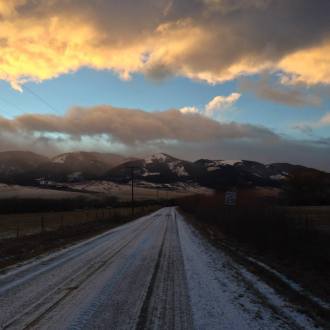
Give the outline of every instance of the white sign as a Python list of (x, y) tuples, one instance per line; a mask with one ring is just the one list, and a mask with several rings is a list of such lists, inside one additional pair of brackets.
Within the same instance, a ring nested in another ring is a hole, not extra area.
[(225, 205), (231, 206), (235, 206), (236, 205), (237, 197), (237, 193), (234, 191), (228, 191), (226, 192), (225, 193)]

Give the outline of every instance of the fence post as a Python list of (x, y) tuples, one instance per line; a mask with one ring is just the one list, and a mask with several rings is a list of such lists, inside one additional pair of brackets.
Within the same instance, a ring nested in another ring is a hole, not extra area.
[(64, 225), (63, 220), (64, 216), (62, 213), (60, 220), (60, 229), (63, 229), (64, 227)]
[(44, 216), (41, 216), (41, 223), (40, 221), (41, 227), (41, 232), (43, 233), (45, 228), (44, 225)]
[(17, 240), (19, 238), (20, 230), (19, 221), (17, 222), (16, 235)]
[(308, 216), (305, 216), (305, 234), (307, 238), (308, 235), (310, 230), (309, 229), (309, 220)]

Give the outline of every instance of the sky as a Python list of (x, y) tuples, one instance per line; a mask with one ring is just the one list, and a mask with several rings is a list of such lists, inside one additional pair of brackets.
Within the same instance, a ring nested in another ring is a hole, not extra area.
[(87, 150), (135, 155), (165, 152), (181, 158), (246, 159), (264, 162), (288, 162), (310, 166), (330, 171), (330, 2), (325, 0), (143, 0), (136, 2), (126, 0), (0, 0), (0, 150), (29, 150), (51, 156), (62, 152)]

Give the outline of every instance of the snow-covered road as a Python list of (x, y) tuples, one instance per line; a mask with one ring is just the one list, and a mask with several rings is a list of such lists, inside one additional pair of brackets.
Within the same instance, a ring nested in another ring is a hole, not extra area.
[(12, 269), (0, 277), (0, 328), (5, 329), (199, 329), (309, 329), (315, 328), (311, 320), (297, 311), (267, 285), (233, 261), (230, 257), (213, 247), (185, 222), (175, 208), (164, 208), (152, 214), (61, 251)]

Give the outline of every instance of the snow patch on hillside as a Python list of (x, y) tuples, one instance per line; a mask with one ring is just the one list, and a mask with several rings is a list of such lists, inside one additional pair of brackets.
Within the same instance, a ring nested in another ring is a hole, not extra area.
[(281, 174), (276, 174), (278, 175), (272, 175), (271, 174), (270, 179), (278, 181), (279, 180), (285, 180), (286, 178), (287, 177)]
[(210, 161), (207, 166), (207, 171), (211, 172), (219, 169), (223, 166), (235, 166), (233, 165), (243, 162), (240, 160), (212, 160), (214, 161)]
[(54, 158), (52, 161), (54, 163), (62, 164), (66, 162), (67, 156), (65, 153), (64, 155), (60, 155)]
[(241, 160), (223, 160), (225, 161), (220, 161), (221, 165), (225, 165), (225, 166), (227, 165), (232, 166), (238, 163), (241, 163)]
[(143, 177), (152, 176), (158, 176), (161, 174), (158, 172), (151, 172), (146, 169), (145, 168), (142, 175)]
[(147, 164), (149, 164), (154, 162), (155, 161), (165, 162), (167, 159), (169, 157), (162, 153), (157, 153), (155, 154), (154, 154), (145, 158), (146, 165)]
[(189, 175), (185, 169), (183, 165), (179, 164), (179, 162), (170, 162), (168, 165), (171, 171), (176, 174), (176, 175), (180, 177), (185, 176), (189, 176)]

